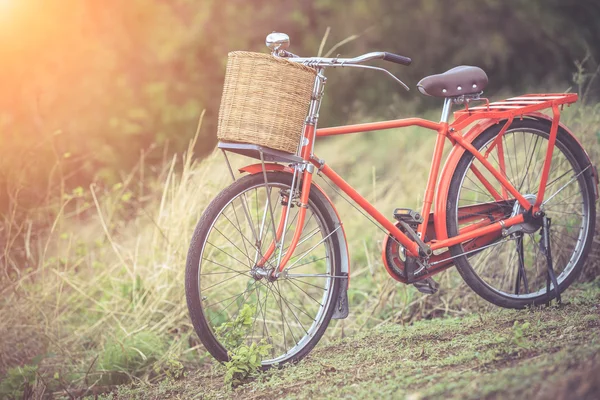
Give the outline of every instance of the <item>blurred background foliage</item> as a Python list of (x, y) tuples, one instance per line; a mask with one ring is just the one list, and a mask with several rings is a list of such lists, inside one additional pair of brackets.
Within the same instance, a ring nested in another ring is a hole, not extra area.
[[(89, 389), (100, 376), (108, 385), (127, 379), (147, 380), (180, 374), (182, 368), (212, 368), (191, 326), (184, 299), (183, 266), (193, 226), (209, 202), (230, 179), (221, 157), (206, 157), (216, 145), (216, 123), (228, 51), (239, 50), (266, 52), (264, 37), (273, 30), (290, 34), (293, 52), (302, 55), (332, 54), (350, 57), (379, 49), (413, 57), (411, 67), (380, 62), (414, 89), (420, 78), (464, 63), (485, 68), (491, 81), (485, 94), (494, 99), (531, 92), (572, 90), (586, 98), (562, 116), (597, 162), (600, 151), (600, 2), (596, 0), (422, 0), (288, 0), (279, 2), (262, 0), (0, 0), (0, 321), (0, 396), (44, 376), (49, 392), (65, 386)], [(451, 269), (438, 277), (443, 289), (434, 296), (422, 296), (412, 287), (397, 285), (385, 272), (377, 256), (381, 248), (382, 233), (359, 217), (348, 204), (338, 201), (352, 253), (351, 316), (330, 326), (328, 338), (340, 338), (386, 322), (405, 324), (420, 318), (462, 314), (486, 307)], [(409, 128), (404, 136), (390, 133), (356, 135), (324, 141), (317, 150), (380, 210), (420, 204), (434, 137)], [(319, 123), (323, 126), (413, 115), (437, 119), (441, 100), (406, 91), (387, 77), (370, 71), (332, 69)], [(597, 235), (584, 279), (594, 278), (600, 269), (600, 247)], [(206, 109), (197, 140), (193, 140), (202, 111)], [(243, 166), (247, 159), (237, 158), (233, 166)]]
[[(216, 143), (216, 122), (227, 53), (239, 49), (266, 52), (264, 36), (274, 30), (290, 34), (293, 52), (303, 55), (316, 55), (327, 28), (331, 28), (324, 48), (325, 52), (344, 39), (353, 39), (333, 50), (333, 55), (352, 56), (377, 49), (411, 56), (414, 61), (409, 68), (390, 64), (386, 65), (413, 88), (420, 78), (462, 64), (478, 65), (486, 70), (491, 80), (487, 93), (492, 96), (502, 91), (517, 94), (526, 91), (568, 91), (577, 62), (585, 60), (587, 70), (593, 73), (600, 60), (600, 3), (596, 0), (563, 1), (489, 0), (438, 1), (434, 0), (291, 0), (287, 1), (103, 0), (8, 0), (0, 2), (0, 88), (0, 212), (13, 214), (43, 205), (52, 197), (95, 181), (113, 185), (142, 160), (150, 170), (184, 148), (194, 135), (198, 117), (205, 108), (206, 114), (195, 152), (199, 158), (209, 153)], [(412, 91), (408, 93), (382, 75), (371, 72), (332, 70), (321, 118), (322, 126), (379, 118), (399, 117), (439, 106), (439, 101)], [(600, 95), (597, 81), (588, 94), (594, 100)]]

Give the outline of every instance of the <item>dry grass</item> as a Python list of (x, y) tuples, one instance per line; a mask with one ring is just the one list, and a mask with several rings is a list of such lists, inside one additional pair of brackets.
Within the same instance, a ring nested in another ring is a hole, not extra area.
[[(152, 174), (142, 162), (120, 185), (110, 188), (95, 186), (65, 194), (46, 235), (31, 235), (31, 223), (3, 233), (8, 238), (23, 238), (21, 242), (7, 240), (3, 268), (6, 274), (0, 295), (0, 376), (11, 366), (33, 363), (41, 358), (40, 371), (59, 372), (58, 387), (86, 387), (119, 381), (104, 371), (117, 370), (132, 379), (148, 379), (162, 374), (174, 359), (197, 369), (207, 358), (191, 327), (184, 299), (183, 275), (188, 244), (195, 224), (208, 202), (231, 181), (219, 152), (200, 162), (191, 157), (192, 142), (187, 153), (168, 162), (155, 180), (144, 178)], [(364, 219), (321, 180), (316, 182), (330, 192), (343, 218), (352, 260), (350, 289), (351, 313), (349, 319), (333, 322), (327, 333), (328, 338), (339, 338), (392, 321), (404, 323), (440, 315), (457, 315), (490, 307), (467, 289), (453, 269), (437, 276), (442, 288), (435, 296), (425, 296), (388, 278), (380, 260), (381, 243), (385, 234)], [(351, 136), (324, 141), (317, 146), (317, 154), (324, 159), (380, 210), (388, 210), (390, 218), (395, 206), (417, 207), (421, 201), (435, 137), (423, 130), (408, 129)], [(599, 160), (600, 111), (598, 107), (580, 107), (565, 113), (564, 118), (591, 151), (594, 160)], [(116, 346), (126, 355), (129, 347), (142, 354), (125, 367), (107, 353)], [(585, 278), (595, 276), (600, 268), (600, 242), (597, 235)], [(149, 340), (162, 350), (158, 353), (146, 354), (140, 350)], [(234, 166), (242, 166), (247, 160), (234, 158)]]

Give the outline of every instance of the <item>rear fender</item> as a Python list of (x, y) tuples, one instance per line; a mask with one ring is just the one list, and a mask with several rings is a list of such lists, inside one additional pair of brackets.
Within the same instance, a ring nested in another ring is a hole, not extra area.
[[(460, 159), (466, 150), (460, 146), (454, 146), (447, 158), (441, 173), (437, 190), (434, 209), (434, 217), (436, 240), (443, 240), (448, 239), (446, 219), (447, 217), (447, 207), (448, 193), (452, 177)], [(483, 119), (473, 126), (464, 136), (465, 140), (470, 143), (487, 129), (496, 124), (506, 122), (506, 120), (492, 119)]]
[[(448, 156), (441, 173), (440, 177), (440, 181), (438, 185), (434, 211), (435, 231), (437, 240), (443, 240), (448, 238), (446, 221), (447, 215), (447, 205), (449, 188), (451, 180), (460, 159), (466, 150), (459, 146), (455, 146)], [(505, 124), (507, 120), (491, 119), (482, 119), (463, 136), (470, 143), (486, 130), (496, 124)], [(592, 173), (595, 179), (596, 185), (594, 188), (597, 200), (599, 195), (598, 184), (598, 173), (589, 156), (575, 135), (562, 122), (558, 125), (579, 144), (587, 158), (588, 163), (592, 165)], [(552, 123), (552, 118), (545, 114), (538, 112), (533, 112), (522, 117), (532, 119), (548, 121), (548, 123)]]
[[(327, 210), (326, 210), (336, 226), (340, 225), (340, 229), (335, 234), (337, 237), (339, 243), (344, 243), (340, 247), (341, 269), (342, 274), (348, 275), (347, 284), (347, 288), (349, 287), (350, 277), (350, 261), (346, 235), (339, 214), (330, 198), (320, 186), (313, 182), (312, 185), (326, 198), (328, 205)], [(266, 172), (281, 171), (289, 173), (293, 173), (293, 169), (284, 165), (272, 163), (266, 163), (264, 164)], [(263, 173), (262, 164), (257, 164), (249, 165), (239, 169), (240, 172), (252, 174)]]

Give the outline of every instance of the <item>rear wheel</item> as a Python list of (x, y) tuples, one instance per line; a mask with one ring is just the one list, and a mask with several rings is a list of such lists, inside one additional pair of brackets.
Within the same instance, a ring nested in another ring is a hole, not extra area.
[[(593, 172), (581, 147), (567, 132), (559, 128), (544, 196), (543, 211), (551, 220), (550, 239), (554, 270), (556, 274), (560, 293), (564, 291), (574, 280), (581, 270), (591, 246), (594, 229), (596, 212), (595, 208)], [(555, 290), (547, 291), (548, 276), (546, 259), (540, 248), (541, 230), (538, 224), (525, 224), (522, 232), (516, 232), (507, 236), (496, 235), (490, 246), (476, 253), (460, 256), (465, 252), (462, 243), (450, 248), (459, 272), (469, 286), (482, 297), (499, 306), (510, 308), (519, 308), (547, 302), (556, 296)], [(549, 138), (550, 124), (544, 121), (526, 119), (513, 122), (501, 139), (507, 179), (531, 204), (535, 201)], [(480, 203), (492, 203), (497, 201), (484, 186), (474, 172), (473, 166), (501, 193), (501, 189), (495, 179), (472, 154), (465, 152), (458, 164), (450, 185), (447, 206), (447, 226), (449, 238), (473, 224), (484, 224), (489, 215), (482, 215), (480, 219), (462, 216), (460, 208)], [(488, 129), (473, 141), (473, 146), (485, 155), (504, 124), (500, 123)], [(514, 216), (524, 212), (517, 202), (508, 195), (509, 209), (503, 202), (505, 217)], [(488, 159), (496, 169), (500, 170), (500, 155), (496, 149), (492, 149)]]
[[(318, 343), (333, 314), (340, 284), (341, 270), (337, 235), (333, 234), (337, 228), (328, 212), (328, 204), (324, 195), (316, 189), (311, 190), (303, 232), (298, 246), (286, 267), (287, 272), (272, 282), (267, 275), (277, 264), (279, 253), (277, 249), (261, 269), (255, 265), (271, 243), (282, 212), (283, 204), (293, 204), (300, 194), (292, 189), (292, 175), (287, 173), (268, 173), (268, 186), (262, 174), (249, 175), (238, 180), (218, 195), (207, 208), (196, 227), (188, 253), (186, 273), (186, 297), (193, 325), (206, 349), (219, 361), (227, 361), (231, 353), (241, 346), (256, 343), (269, 345), (268, 354), (263, 357), (262, 365), (266, 367), (276, 363), (280, 364), (301, 359)], [(290, 211), (283, 254), (287, 249), (296, 225), (299, 207), (295, 206)], [(287, 199), (293, 193), (292, 202)]]

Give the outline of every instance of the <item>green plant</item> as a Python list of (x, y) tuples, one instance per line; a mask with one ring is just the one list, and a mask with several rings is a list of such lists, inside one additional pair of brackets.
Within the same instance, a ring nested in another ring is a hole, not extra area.
[(33, 365), (26, 365), (22, 367), (10, 368), (5, 377), (0, 383), (0, 398), (7, 399), (15, 399), (28, 398), (34, 385), (37, 381), (37, 373), (38, 367)]
[[(21, 232), (26, 238), (0, 237), (7, 267), (0, 275), (0, 287), (9, 283), (5, 273), (17, 279), (0, 296), (0, 370), (30, 361), (37, 354), (52, 354), (53, 370), (69, 370), (70, 363), (76, 365), (80, 375), (89, 371), (86, 384), (93, 385), (100, 371), (105, 377), (134, 375), (142, 379), (153, 376), (154, 358), (163, 363), (158, 373), (168, 375), (165, 362), (170, 355), (181, 361), (190, 372), (209, 370), (213, 360), (204, 349), (192, 329), (183, 297), (183, 267), (193, 226), (208, 203), (231, 179), (220, 153), (201, 162), (185, 157), (165, 161), (161, 168), (151, 169), (142, 163), (115, 188), (99, 185), (94, 187), (97, 205), (88, 186), (73, 191), (71, 203), (56, 206), (46, 231), (27, 224), (19, 225), (7, 218), (0, 233)], [(329, 193), (343, 219), (351, 253), (350, 316), (331, 324), (317, 350), (337, 338), (364, 334), (363, 339), (355, 341), (356, 346), (371, 340), (372, 329), (386, 322), (397, 322), (409, 328), (414, 321), (439, 315), (457, 316), (476, 311), (484, 316), (478, 324), (487, 325), (497, 318), (499, 310), (478, 299), (461, 282), (460, 276), (453, 268), (435, 277), (442, 287), (435, 296), (424, 296), (412, 287), (396, 283), (387, 275), (377, 254), (384, 234), (366, 220), (316, 175), (315, 179)], [(379, 132), (376, 140), (366, 141), (361, 135), (333, 138), (318, 144), (320, 155), (346, 175), (359, 192), (367, 194), (372, 190), (372, 171), (351, 160), (368, 158), (377, 171), (377, 207), (390, 210), (398, 206), (414, 207), (420, 203), (428, 165), (416, 161), (430, 158), (434, 137), (415, 130), (402, 134)], [(574, 105), (561, 115), (598, 164), (600, 105)], [(136, 332), (142, 329), (158, 338), (157, 351), (148, 351), (145, 345), (135, 346), (151, 361), (145, 361), (137, 352), (130, 357), (105, 353), (133, 352), (126, 332)], [(574, 306), (597, 305), (598, 281), (566, 292)], [(135, 211), (115, 211), (123, 192), (131, 191), (146, 199)], [(598, 270), (600, 252), (593, 249), (596, 255), (595, 265), (590, 261), (584, 271), (591, 280)], [(512, 324), (518, 314), (511, 314), (508, 330), (498, 337), (512, 345)], [(128, 365), (131, 369), (118, 373), (105, 371), (113, 365)], [(533, 337), (534, 330), (522, 332), (537, 347), (541, 345)], [(73, 201), (90, 201), (91, 206), (73, 207)], [(234, 171), (248, 159), (233, 159)], [(594, 332), (596, 322), (590, 320), (587, 331)], [(410, 153), (399, 164), (399, 153)], [(347, 154), (338, 150), (342, 147), (353, 150)], [(45, 385), (53, 385), (44, 373)], [(19, 270), (20, 265), (27, 265), (31, 270)], [(434, 115), (422, 115), (430, 119), (438, 116)], [(455, 330), (446, 334), (454, 338)], [(138, 186), (143, 196), (134, 191)], [(51, 210), (51, 202), (43, 210)]]
[(259, 343), (253, 343), (249, 346), (245, 345), (241, 345), (231, 352), (229, 361), (225, 363), (226, 371), (224, 378), (225, 384), (231, 387), (239, 384), (243, 382), (243, 380), (257, 373), (261, 365), (262, 358), (268, 354), (272, 346), (263, 340)]
[(520, 323), (515, 320), (512, 331), (513, 335), (512, 338), (512, 342), (517, 346), (526, 349), (532, 346), (530, 342), (527, 338), (526, 333), (531, 327), (529, 322)]
[(252, 324), (256, 310), (256, 307), (248, 304), (244, 304), (239, 313), (234, 320), (222, 324), (216, 329), (215, 333), (219, 337), (221, 342), (226, 349), (236, 349), (241, 345), (243, 340)]
[(107, 383), (121, 383), (126, 380), (126, 375), (139, 375), (148, 366), (152, 365), (165, 351), (165, 345), (163, 341), (159, 336), (152, 332), (146, 331), (141, 331), (126, 337), (120, 340), (109, 341), (100, 357), (99, 367), (107, 373), (106, 378)]
[(248, 377), (253, 375), (257, 372), (261, 365), (262, 358), (267, 355), (272, 346), (263, 340), (259, 343), (251, 343), (249, 346), (243, 343), (243, 339), (247, 334), (252, 325), (256, 311), (256, 307), (245, 303), (234, 320), (221, 324), (216, 330), (216, 334), (219, 336), (222, 343), (227, 349), (234, 349), (229, 352), (230, 361), (225, 362), (226, 372), (224, 376), (225, 384), (231, 387), (240, 383)]
[(174, 358), (169, 358), (166, 362), (166, 367), (165, 372), (168, 378), (176, 380), (180, 379), (184, 377), (184, 371), (185, 369), (183, 364), (178, 360)]

